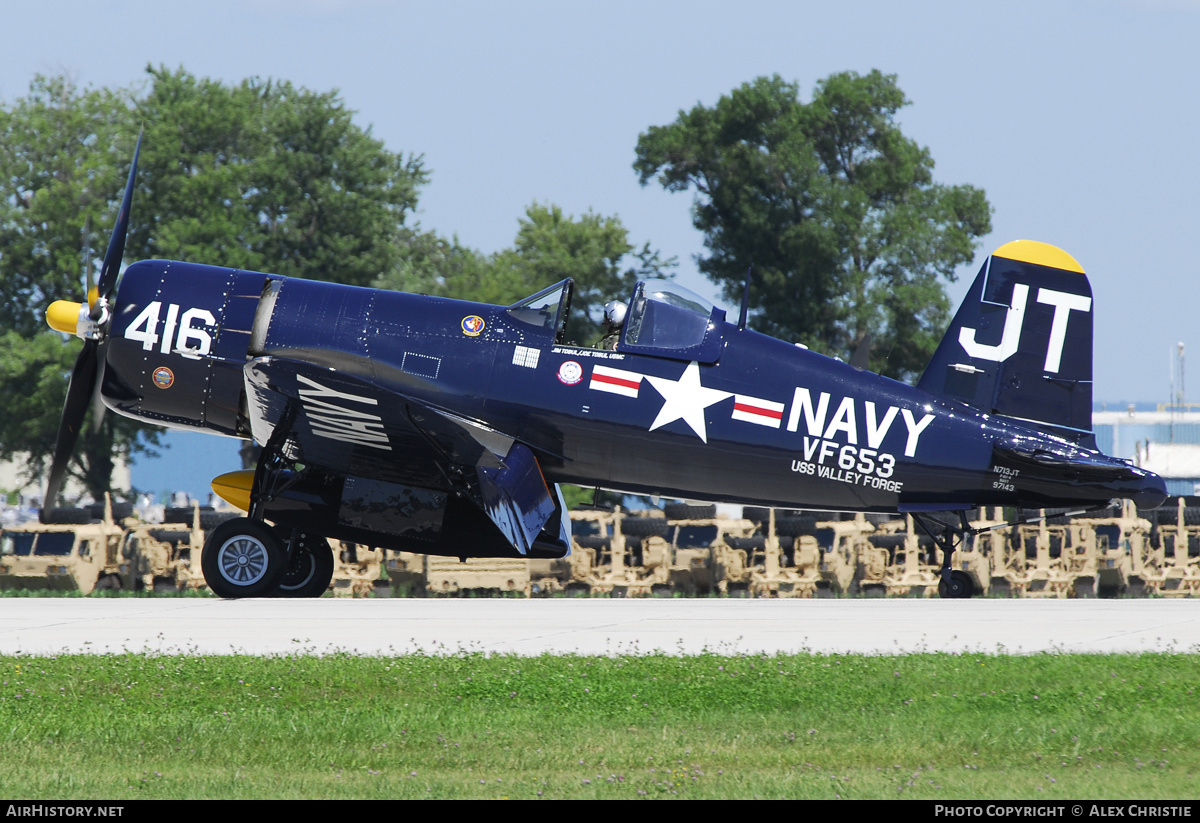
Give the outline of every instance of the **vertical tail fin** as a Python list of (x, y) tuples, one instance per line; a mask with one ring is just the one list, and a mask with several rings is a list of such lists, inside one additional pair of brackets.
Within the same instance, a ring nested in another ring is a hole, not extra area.
[(918, 384), (924, 390), (968, 403), (987, 412), (1030, 421), (1083, 445), (1094, 446), (1091, 421), (1092, 387), (1093, 306), (1090, 285), (1081, 266), (1070, 255), (1055, 246), (1021, 239), (998, 248), (984, 263), (964, 301)]

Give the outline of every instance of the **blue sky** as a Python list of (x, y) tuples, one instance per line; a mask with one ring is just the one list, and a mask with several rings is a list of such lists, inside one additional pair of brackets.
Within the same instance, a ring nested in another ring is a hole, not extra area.
[(1200, 130), (1200, 3), (1195, 0), (1050, 0), (980, 4), (956, 2), (618, 2), (401, 2), (390, 0), (214, 0), (202, 3), (132, 0), (45, 0), (3, 6), (4, 49), (0, 50), (0, 100), (24, 95), (34, 74), (67, 73), (82, 85), (123, 86), (143, 81), (146, 64), (162, 64), (233, 82), (248, 76), (284, 78), (315, 90), (339, 89), (348, 107), (392, 150), (422, 154), (433, 178), (420, 196), (420, 224), (487, 252), (512, 244), (519, 218), (531, 202), (555, 203), (570, 213), (618, 214), (637, 244), (646, 241), (680, 260), (679, 278), (703, 294), (716, 292), (697, 274), (693, 258), (703, 252), (702, 237), (690, 224), (691, 196), (640, 186), (631, 167), (637, 134), (760, 75), (776, 73), (810, 91), (816, 80), (842, 70), (893, 72), (912, 103), (899, 117), (907, 134), (931, 149), (937, 181), (983, 187), (994, 208), (993, 230), (951, 291), (957, 302), (986, 253), (1012, 239), (1027, 238), (1058, 244), (1076, 257), (1089, 274), (1096, 300), (1096, 400), (1167, 400), (1170, 352), (1181, 341), (1195, 353), (1194, 384), (1200, 386), (1196, 306), (1200, 285), (1191, 251), (1200, 204), (1195, 194), (1200, 162), (1195, 143)]

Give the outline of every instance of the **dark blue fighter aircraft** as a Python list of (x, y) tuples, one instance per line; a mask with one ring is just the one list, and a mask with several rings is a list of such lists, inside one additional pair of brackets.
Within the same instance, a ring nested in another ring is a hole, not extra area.
[[(248, 514), (211, 531), (201, 554), (206, 581), (220, 596), (319, 595), (330, 581), (334, 562), (325, 537), (393, 549), (460, 557), (563, 557), (570, 551), (570, 530), (559, 482), (648, 494), (812, 509), (911, 513), (936, 539), (943, 554), (942, 595), (970, 597), (971, 578), (951, 566), (953, 547), (970, 529), (965, 512), (976, 506), (1096, 508), (1123, 497), (1151, 509), (1165, 500), (1164, 481), (1129, 462), (1099, 453), (1091, 429), (1093, 302), (1087, 277), (1070, 254), (1031, 240), (1008, 243), (989, 256), (917, 387), (907, 385), (759, 333), (727, 321), (725, 312), (670, 281), (639, 282), (615, 351), (576, 345), (563, 340), (574, 285), (569, 278), (507, 308), (172, 261), (133, 263), (119, 276), (137, 156), (101, 274), (96, 297), (87, 305), (58, 301), (47, 312), (51, 326), (85, 340), (70, 386), (45, 501), (56, 499), (80, 424), (97, 386), (108, 409), (160, 425), (254, 440), (263, 447), (257, 469), (217, 477), (213, 488)], [(958, 526), (929, 514), (959, 512)]]

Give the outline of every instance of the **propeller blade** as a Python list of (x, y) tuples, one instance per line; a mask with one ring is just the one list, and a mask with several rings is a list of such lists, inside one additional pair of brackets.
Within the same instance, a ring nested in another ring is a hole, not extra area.
[(97, 372), (91, 399), (92, 419), (91, 432), (95, 434), (100, 431), (107, 409), (103, 401), (102, 389), (106, 360), (107, 338), (99, 342), (97, 353)]
[[(98, 284), (98, 290), (101, 298), (107, 299), (115, 285), (122, 260), (128, 227), (136, 172), (142, 139), (140, 132), (124, 194), (121, 207), (103, 262)], [(99, 301), (92, 309), (92, 319), (99, 319), (101, 311)]]
[(54, 507), (66, 476), (67, 468), (81, 428), (84, 416), (91, 401), (98, 373), (98, 343), (87, 339), (76, 361), (70, 381), (58, 432), (46, 493), (43, 503), (43, 511)]
[(90, 215), (85, 218), (85, 225), (83, 229), (83, 245), (85, 257), (84, 264), (84, 287), (85, 301), (90, 301), (90, 294), (92, 287), (91, 253), (90, 242)]

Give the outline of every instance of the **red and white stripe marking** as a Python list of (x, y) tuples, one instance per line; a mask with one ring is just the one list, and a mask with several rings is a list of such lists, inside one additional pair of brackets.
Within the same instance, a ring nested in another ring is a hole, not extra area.
[(589, 385), (589, 388), (630, 397), (637, 398), (643, 375), (636, 373), (595, 364)]
[(777, 428), (781, 426), (783, 416), (784, 404), (746, 395), (736, 394), (732, 419)]

